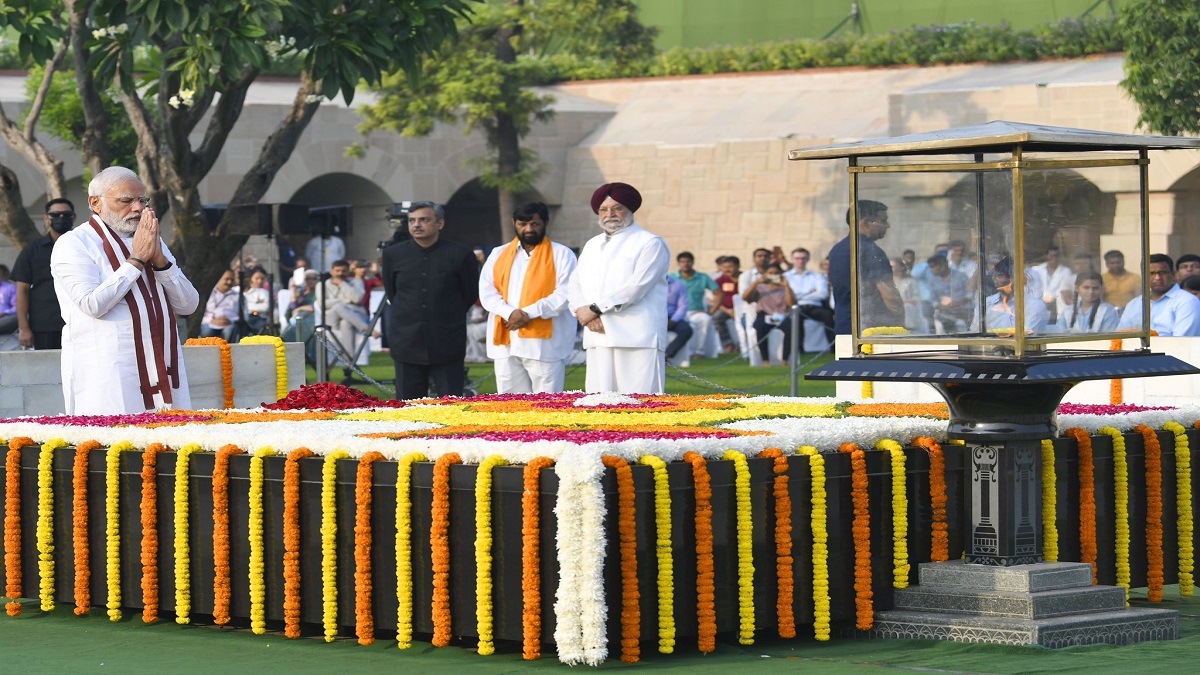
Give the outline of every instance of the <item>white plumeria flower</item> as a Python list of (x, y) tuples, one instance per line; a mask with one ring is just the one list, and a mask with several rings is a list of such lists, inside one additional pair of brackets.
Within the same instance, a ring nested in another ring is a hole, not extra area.
[(114, 27), (113, 30), (115, 34), (124, 34), (128, 32), (128, 25), (125, 23), (121, 23)]
[(101, 39), (107, 35), (107, 28), (100, 28), (93, 31), (92, 30), (92, 34), (95, 39)]
[(173, 96), (168, 99), (168, 104), (173, 108), (178, 109), (180, 106), (180, 100), (177, 96)]

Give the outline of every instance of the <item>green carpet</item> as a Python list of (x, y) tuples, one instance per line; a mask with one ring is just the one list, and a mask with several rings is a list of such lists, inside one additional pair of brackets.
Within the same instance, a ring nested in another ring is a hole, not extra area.
[[(520, 673), (533, 670), (566, 669), (551, 653), (532, 663), (522, 660), (519, 645), (503, 644), (495, 655), (483, 657), (464, 647), (434, 648), (427, 643), (416, 643), (413, 649), (401, 652), (387, 639), (366, 648), (347, 638), (328, 645), (320, 638), (289, 640), (278, 634), (255, 636), (246, 631), (203, 626), (182, 626), (166, 622), (146, 626), (135, 613), (116, 623), (107, 621), (102, 607), (89, 617), (75, 617), (68, 605), (43, 615), (28, 601), (26, 613), (16, 618), (0, 616), (0, 660), (6, 673), (242, 673), (460, 673)], [(692, 645), (681, 644), (677, 655), (664, 656), (650, 650), (639, 664), (622, 664), (615, 656), (603, 665), (603, 669), (630, 668), (642, 670), (685, 669), (690, 673), (727, 673), (750, 669), (756, 672), (861, 673), (886, 670), (945, 673), (1166, 674), (1198, 672), (1197, 656), (1200, 652), (1200, 598), (1179, 598), (1177, 586), (1168, 586), (1160, 607), (1181, 611), (1181, 640), (1120, 647), (1101, 645), (1051, 651), (1039, 648), (960, 644), (943, 642), (836, 639), (819, 644), (810, 637), (787, 641), (761, 636), (757, 645), (741, 646), (724, 634), (715, 654), (699, 655)], [(1144, 589), (1133, 593), (1135, 605), (1146, 606)]]

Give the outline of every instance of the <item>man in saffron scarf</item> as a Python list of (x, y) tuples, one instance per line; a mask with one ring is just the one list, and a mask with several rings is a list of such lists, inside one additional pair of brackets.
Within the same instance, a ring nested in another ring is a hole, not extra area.
[(530, 202), (517, 207), (512, 215), (516, 237), (507, 245), (495, 248), (484, 263), (480, 276), (479, 293), (481, 304), (491, 315), (487, 327), (486, 349), (488, 357), (494, 361), (498, 393), (550, 393), (563, 391), (566, 365), (573, 351), (577, 325), (574, 317), (567, 309), (567, 290), (570, 277), (576, 267), (576, 255), (568, 248), (545, 237), (550, 215), (544, 202)]
[(601, 186), (593, 194), (591, 204), (603, 231), (585, 244), (570, 285), (569, 304), (584, 332), (584, 347), (587, 352), (586, 390), (590, 392), (663, 393), (665, 381), (665, 351), (667, 344), (667, 283), (665, 279), (670, 263), (669, 249), (662, 239), (639, 226), (633, 216), (643, 201), (637, 189), (625, 183), (610, 183)]
[(167, 408), (188, 409), (191, 404), (175, 315), (190, 315), (199, 305), (199, 293), (179, 268), (159, 234), (159, 222), (149, 204), (143, 183), (134, 171), (121, 167), (110, 167), (98, 173), (87, 188), (91, 219), (60, 236), (51, 253), (51, 271), (65, 326), (63, 330), (61, 365), (65, 407), (67, 414), (120, 414)]

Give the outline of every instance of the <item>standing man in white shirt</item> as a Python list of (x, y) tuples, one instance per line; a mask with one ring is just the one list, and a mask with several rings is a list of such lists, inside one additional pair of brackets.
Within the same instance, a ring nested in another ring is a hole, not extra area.
[(547, 206), (539, 201), (517, 206), (512, 215), (516, 238), (506, 245), (493, 249), (482, 267), (479, 283), (480, 303), (491, 315), (487, 327), (486, 349), (488, 357), (494, 361), (498, 393), (553, 393), (563, 391), (566, 366), (574, 348), (577, 324), (575, 318), (568, 310), (568, 286), (577, 264), (576, 255), (568, 248), (545, 237), (550, 215)]
[[(1150, 328), (1161, 336), (1200, 336), (1200, 299), (1179, 287), (1175, 282), (1175, 272), (1172, 258), (1164, 254), (1154, 254), (1149, 257), (1150, 323)], [(1122, 313), (1117, 329), (1140, 329), (1142, 325), (1143, 304), (1144, 298), (1139, 295), (1128, 303)]]
[(639, 226), (633, 216), (643, 202), (637, 189), (625, 183), (609, 183), (598, 187), (590, 203), (603, 231), (585, 244), (570, 284), (569, 305), (580, 325), (585, 326), (584, 347), (587, 352), (586, 390), (590, 392), (663, 393), (665, 385), (665, 351), (667, 343), (667, 274), (670, 262), (669, 249), (662, 239)]
[(346, 249), (344, 241), (338, 236), (329, 232), (325, 232), (311, 238), (306, 245), (305, 254), (309, 264), (323, 273), (330, 272), (334, 262), (346, 258)]
[(88, 188), (91, 219), (60, 236), (51, 253), (51, 271), (64, 320), (61, 368), (66, 414), (124, 414), (164, 408), (189, 409), (191, 402), (175, 315), (190, 315), (199, 305), (199, 293), (179, 268), (159, 233), (159, 221), (151, 209), (144, 185), (136, 173), (124, 167), (109, 167), (96, 174)]

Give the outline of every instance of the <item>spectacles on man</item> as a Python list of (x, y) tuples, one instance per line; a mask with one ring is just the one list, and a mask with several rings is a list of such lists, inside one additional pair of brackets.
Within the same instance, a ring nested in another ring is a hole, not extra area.
[(73, 220), (76, 214), (72, 211), (57, 211), (55, 212), (50, 212), (46, 214), (50, 219), (60, 219)]
[(142, 196), (138, 197), (130, 195), (122, 195), (124, 196), (112, 197), (107, 197), (124, 206), (130, 206), (135, 200), (141, 203), (142, 207), (149, 207), (151, 203), (151, 199), (146, 196)]

